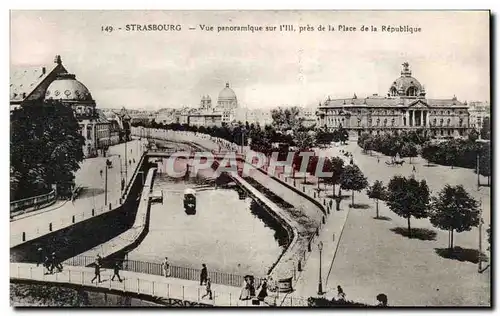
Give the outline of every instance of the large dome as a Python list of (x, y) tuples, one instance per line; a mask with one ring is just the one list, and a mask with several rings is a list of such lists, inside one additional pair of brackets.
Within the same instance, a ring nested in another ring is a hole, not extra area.
[(235, 92), (229, 87), (229, 83), (226, 83), (226, 87), (220, 92), (218, 97), (218, 101), (235, 101), (237, 100)]
[(46, 91), (45, 99), (50, 99), (68, 101), (93, 101), (92, 97), (89, 91), (80, 81), (76, 80), (75, 75), (71, 74), (62, 74), (57, 77), (49, 86)]
[(411, 72), (409, 69), (409, 65), (406, 61), (403, 65), (403, 69), (401, 73), (401, 77), (397, 78), (392, 84), (389, 90), (389, 96), (416, 96), (425, 95), (425, 91), (423, 87), (417, 79), (411, 76)]

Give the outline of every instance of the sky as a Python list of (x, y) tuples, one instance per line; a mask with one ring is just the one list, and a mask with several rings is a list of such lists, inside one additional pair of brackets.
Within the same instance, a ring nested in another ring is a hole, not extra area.
[[(229, 82), (241, 106), (252, 108), (267, 108), (285, 105), (314, 106), (328, 97), (337, 98), (377, 94), (386, 95), (392, 82), (400, 76), (402, 62), (409, 62), (413, 75), (425, 86), (428, 98), (450, 98), (454, 96), (463, 101), (490, 101), (489, 13), (485, 11), (456, 12), (452, 11), (246, 11), (11, 11), (11, 65), (37, 65), (52, 63), (55, 55), (61, 55), (64, 66), (89, 88), (98, 106), (104, 108), (137, 108), (155, 110), (166, 107), (198, 106), (203, 95), (210, 95), (214, 104), (220, 90)], [(278, 26), (282, 24), (293, 24), (296, 32), (217, 32), (217, 26)], [(181, 25), (182, 31), (156, 32), (125, 32), (126, 24), (166, 24)], [(414, 34), (381, 32), (381, 25), (419, 27), (422, 31)], [(298, 27), (308, 25), (317, 29), (320, 24), (328, 30), (299, 32)], [(338, 25), (356, 26), (357, 32), (338, 32)], [(378, 27), (378, 32), (359, 32), (361, 25)], [(215, 31), (201, 31), (200, 25), (215, 26)], [(113, 26), (114, 32), (101, 31), (104, 26)], [(329, 24), (336, 29), (332, 32), (328, 31)]]

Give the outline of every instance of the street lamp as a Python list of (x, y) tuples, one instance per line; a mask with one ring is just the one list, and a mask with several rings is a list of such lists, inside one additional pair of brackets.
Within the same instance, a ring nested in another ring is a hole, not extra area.
[(108, 173), (108, 169), (111, 163), (112, 162), (108, 159), (106, 159), (105, 172), (105, 190), (104, 188), (105, 192), (105, 205), (107, 205), (107, 185)]
[(319, 276), (318, 291), (318, 295), (322, 295), (323, 294), (322, 283), (322, 275), (321, 271), (322, 263), (322, 254), (323, 244), (321, 240), (318, 245), (320, 262), (319, 263)]

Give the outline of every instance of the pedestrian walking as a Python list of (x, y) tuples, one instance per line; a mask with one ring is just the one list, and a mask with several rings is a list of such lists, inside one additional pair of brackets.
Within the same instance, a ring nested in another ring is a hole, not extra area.
[(113, 282), (115, 278), (115, 275), (118, 278), (119, 282), (122, 282), (122, 280), (119, 274), (119, 272), (121, 268), (121, 263), (117, 260), (116, 260), (113, 267), (113, 275), (111, 279)]
[(337, 300), (340, 301), (345, 301), (346, 299), (346, 295), (341, 286), (339, 284), (337, 287)]
[(100, 175), (102, 179), (103, 172), (102, 168), (100, 171)]
[(37, 268), (41, 263), (43, 266), (44, 262), (44, 257), (43, 250), (40, 246), (37, 250)]
[(95, 267), (95, 275), (91, 282), (92, 284), (97, 278), (97, 283), (101, 283), (100, 269), (101, 265), (101, 259), (100, 255), (97, 255), (97, 256), (94, 263)]
[(162, 265), (163, 275), (166, 277), (170, 277), (170, 263), (168, 261), (168, 257), (165, 257), (165, 258), (161, 265)]
[(44, 273), (46, 274), (52, 274), (52, 270), (53, 268), (52, 266), (50, 257), (48, 255), (46, 256), (45, 256), (43, 265), (46, 270), (47, 268), (47, 272)]
[(263, 277), (259, 293), (257, 297), (259, 301), (264, 301), (264, 299), (268, 296), (267, 289), (267, 280), (264, 278)]
[(51, 270), (57, 269), (59, 271), (57, 272), (62, 272), (63, 268), (62, 265), (56, 256), (56, 254), (54, 251), (51, 256), (51, 266), (52, 264)]
[(379, 163), (380, 162), (380, 158), (378, 156), (377, 158), (377, 162)]
[(413, 165), (412, 172), (416, 172), (416, 167), (414, 166)]
[(200, 276), (200, 285), (203, 285), (204, 281), (205, 283), (207, 282), (208, 274), (206, 265), (203, 262)]
[(210, 278), (207, 278), (206, 283), (206, 295), (205, 293), (202, 297), (202, 299), (206, 297), (208, 295), (210, 300), (212, 300), (212, 296), (211, 283)]

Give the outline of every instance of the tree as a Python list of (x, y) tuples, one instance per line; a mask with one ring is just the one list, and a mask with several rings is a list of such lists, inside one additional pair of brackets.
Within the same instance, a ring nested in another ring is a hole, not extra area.
[(300, 110), (298, 107), (294, 106), (295, 107), (273, 109), (271, 112), (272, 120), (273, 118), (273, 124), (279, 131), (296, 130), (302, 125), (303, 120), (300, 116)]
[(369, 185), (367, 179), (359, 168), (359, 167), (353, 164), (354, 165), (349, 165), (345, 167), (342, 173), (340, 181), (341, 187), (344, 190), (352, 190), (352, 205), (354, 208), (354, 192), (356, 191), (358, 192), (364, 189)]
[(434, 162), (435, 162), (435, 156), (438, 150), (438, 148), (436, 145), (432, 144), (429, 141), (422, 146), (422, 154), (421, 152), (422, 158), (423, 158), (427, 160), (427, 166), (429, 166), (431, 161)]
[(313, 147), (314, 147), (314, 138), (307, 132), (297, 132), (295, 136), (294, 142), (300, 151), (308, 150)]
[(491, 150), (490, 143), (485, 143), (480, 150), (479, 159), (479, 173), (482, 175), (487, 177), (488, 185), (489, 186), (490, 185), (491, 169)]
[(342, 144), (346, 144), (346, 143), (348, 140), (349, 136), (347, 130), (340, 126), (338, 130), (337, 131), (339, 139), (341, 143)]
[(450, 232), (448, 249), (453, 249), (453, 235), (454, 231), (461, 232), (470, 230), (479, 224), (479, 205), (477, 201), (468, 194), (462, 185), (453, 186), (447, 185), (439, 192), (437, 197), (432, 198), (430, 218), (430, 222), (436, 227)]
[(482, 127), (480, 132), (482, 140), (483, 139), (490, 140), (491, 132), (491, 125), (490, 119), (489, 117), (485, 117), (483, 120), (483, 122)]
[(17, 178), (12, 182), (17, 183), (17, 189), (14, 195), (16, 199), (47, 193), (50, 189), (52, 184), (56, 184), (59, 194), (67, 194), (74, 184), (74, 172), (80, 168), (79, 164), (83, 159), (83, 151), (84, 139), (80, 132), (79, 125), (71, 108), (57, 101), (48, 101), (46, 102), (35, 102), (29, 106), (21, 107), (11, 112), (11, 137), (10, 148), (11, 174)]
[(415, 144), (413, 142), (409, 142), (407, 143), (406, 143), (402, 146), (400, 154), (401, 157), (409, 157), (410, 159), (410, 164), (412, 163), (411, 159), (413, 158), (411, 157), (416, 157), (418, 154), (417, 148)]
[(327, 161), (329, 162), (324, 164), (329, 166), (328, 167), (327, 171), (332, 172), (332, 176), (324, 179), (324, 182), (332, 185), (332, 195), (334, 198), (335, 194), (335, 185), (340, 183), (340, 180), (343, 172), (344, 166), (344, 162), (341, 158), (337, 157), (333, 157)]
[(376, 218), (379, 218), (379, 200), (383, 200), (385, 199), (387, 194), (386, 189), (382, 182), (378, 180), (376, 180), (372, 186), (368, 188), (367, 193), (368, 197), (376, 200)]
[(400, 176), (395, 176), (390, 181), (388, 187), (388, 192), (386, 202), (390, 209), (399, 216), (407, 219), (409, 236), (411, 239), (411, 227), (410, 223), (411, 217), (420, 218), (424, 218), (428, 217), (428, 213), (430, 196), (429, 189), (424, 179), (419, 182), (413, 177), (407, 178)]
[(470, 131), (468, 135), (468, 140), (472, 142), (475, 142), (479, 137), (479, 132), (474, 129), (470, 130)]

